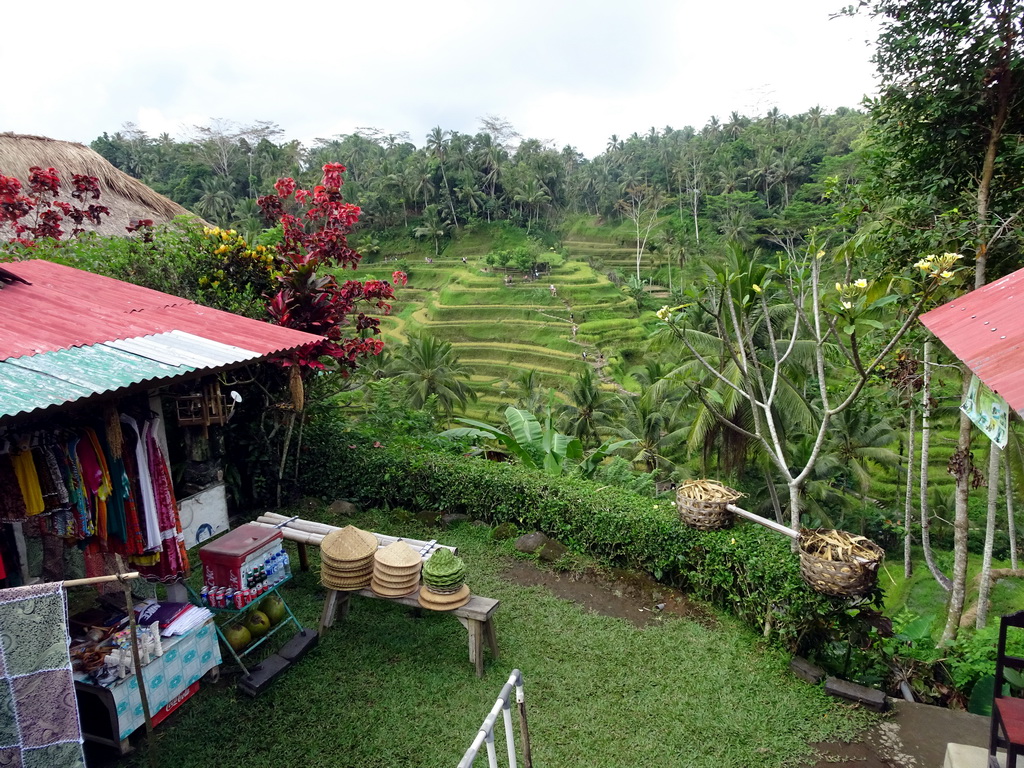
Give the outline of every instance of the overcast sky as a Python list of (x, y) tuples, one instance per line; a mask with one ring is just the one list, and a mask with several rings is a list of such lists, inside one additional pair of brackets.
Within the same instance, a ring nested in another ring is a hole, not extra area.
[(4, 59), (19, 64), (8, 72), (0, 102), (0, 129), (86, 143), (131, 121), (154, 136), (165, 131), (181, 139), (191, 125), (221, 118), (243, 124), (270, 119), (303, 143), (371, 126), (390, 134), (407, 131), (418, 146), (432, 126), (475, 133), (482, 115), (502, 115), (523, 135), (575, 147), (590, 157), (603, 151), (610, 136), (687, 125), (702, 127), (713, 114), (724, 122), (733, 109), (752, 117), (775, 106), (788, 115), (812, 108), (856, 107), (875, 88), (870, 60), (875, 27), (865, 18), (829, 19), (842, 0), (521, 0), (499, 3), (488, 0), (398, 0), (285, 2), (214, 0), (159, 3), (115, 0), (98, 4), (53, 0), (45, 3), (5, 3), (3, 31)]

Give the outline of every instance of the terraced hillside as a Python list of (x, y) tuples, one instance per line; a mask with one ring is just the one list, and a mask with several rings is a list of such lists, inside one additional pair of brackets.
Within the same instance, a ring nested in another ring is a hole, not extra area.
[[(588, 263), (588, 255), (615, 256), (624, 249), (596, 243), (565, 243), (569, 256), (565, 263), (538, 277), (488, 268), (484, 258), (489, 248), (487, 240), (468, 238), (453, 244), (442, 256), (409, 258), (409, 285), (401, 290), (391, 316), (382, 319), (383, 334), (398, 342), (421, 330), (451, 342), (473, 372), (472, 385), (480, 399), (466, 414), (475, 418), (496, 419), (509, 400), (502, 392), (527, 368), (538, 372), (540, 384), (563, 392), (570, 389), (574, 378), (587, 364), (597, 369), (605, 389), (618, 389), (607, 370), (624, 348), (640, 349), (647, 335), (643, 323), (652, 321), (653, 315), (638, 317), (636, 302)], [(380, 257), (365, 259), (362, 270), (381, 278), (391, 265)], [(625, 254), (632, 264), (631, 249), (625, 249)]]

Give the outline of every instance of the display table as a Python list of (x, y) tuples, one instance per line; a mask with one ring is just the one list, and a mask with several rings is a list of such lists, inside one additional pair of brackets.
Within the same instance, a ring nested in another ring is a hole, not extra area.
[[(154, 725), (159, 723), (198, 690), (198, 683), (201, 677), (221, 664), (221, 654), (213, 618), (183, 635), (162, 638), (163, 654), (142, 668), (148, 703)], [(93, 685), (85, 675), (76, 674), (75, 684), (84, 739), (126, 751), (128, 737), (145, 722), (137, 677), (132, 675), (108, 687)]]

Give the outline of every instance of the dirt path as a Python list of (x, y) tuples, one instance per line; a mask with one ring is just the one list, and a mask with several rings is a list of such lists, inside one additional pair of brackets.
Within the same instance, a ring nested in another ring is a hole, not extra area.
[(529, 561), (512, 561), (503, 575), (508, 581), (524, 586), (544, 586), (559, 598), (572, 601), (596, 613), (622, 618), (641, 628), (664, 621), (666, 617), (682, 617), (692, 619), (712, 628), (717, 625), (714, 616), (701, 604), (691, 601), (684, 593), (667, 587), (645, 577), (626, 571), (599, 572), (591, 567), (582, 572), (558, 572), (541, 568)]

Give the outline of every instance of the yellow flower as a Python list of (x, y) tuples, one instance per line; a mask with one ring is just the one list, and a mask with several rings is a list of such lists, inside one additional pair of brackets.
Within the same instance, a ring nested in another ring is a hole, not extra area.
[(755, 292), (759, 294), (762, 293), (762, 289), (760, 285), (756, 284), (752, 284), (752, 288)]
[(854, 286), (860, 289), (866, 289), (868, 285), (867, 280), (862, 278), (855, 281)]
[(945, 280), (947, 280), (953, 277), (954, 273), (947, 270), (940, 273), (939, 277)]
[(853, 308), (852, 307), (852, 303), (848, 301), (842, 301), (841, 303), (843, 308), (848, 310)]
[(819, 250), (816, 255), (816, 258), (820, 260), (825, 255), (825, 251), (823, 250)]
[(664, 305), (661, 309), (657, 311), (656, 315), (658, 319), (663, 321), (667, 320), (670, 315), (670, 309), (668, 305)]
[(835, 283), (835, 288), (838, 292), (842, 292), (844, 287), (842, 283), (838, 282)]
[(654, 505), (653, 506), (654, 509), (658, 509), (659, 507), (660, 506), (656, 504)]

